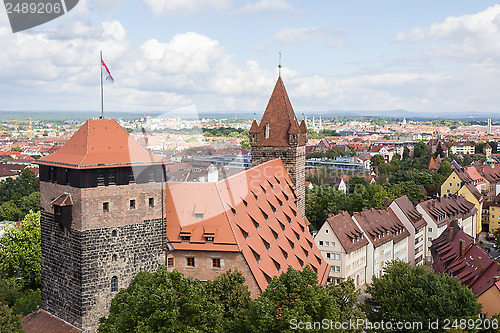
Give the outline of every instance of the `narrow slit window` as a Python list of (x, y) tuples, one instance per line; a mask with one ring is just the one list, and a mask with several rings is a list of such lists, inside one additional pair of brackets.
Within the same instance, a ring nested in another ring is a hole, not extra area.
[(117, 292), (118, 290), (118, 278), (115, 276), (113, 276), (111, 280), (111, 292)]

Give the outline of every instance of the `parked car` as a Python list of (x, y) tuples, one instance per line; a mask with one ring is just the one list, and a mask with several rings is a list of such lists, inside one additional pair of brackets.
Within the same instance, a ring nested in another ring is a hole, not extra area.
[(484, 247), (484, 249), (488, 252), (490, 252), (492, 250), (488, 247)]
[(491, 241), (495, 241), (495, 239), (496, 239), (494, 234), (491, 233), (486, 236), (486, 240)]

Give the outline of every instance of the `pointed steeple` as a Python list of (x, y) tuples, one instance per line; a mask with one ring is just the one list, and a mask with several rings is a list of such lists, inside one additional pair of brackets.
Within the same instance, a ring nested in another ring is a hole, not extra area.
[(258, 124), (256, 120), (253, 120), (251, 127), (249, 131), (249, 133), (258, 133), (259, 131)]
[(299, 134), (299, 125), (281, 77), (279, 76), (261, 121), (258, 130), (258, 145), (263, 146), (278, 146), (282, 147), (289, 146), (290, 134)]

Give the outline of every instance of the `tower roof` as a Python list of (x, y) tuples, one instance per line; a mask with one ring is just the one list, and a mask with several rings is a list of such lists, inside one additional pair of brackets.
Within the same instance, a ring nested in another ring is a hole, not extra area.
[(113, 119), (94, 119), (86, 121), (70, 139), (57, 151), (40, 159), (37, 163), (41, 165), (58, 166), (77, 169), (81, 169), (113, 167), (160, 164), (164, 161), (161, 158), (150, 153), (146, 150)]
[[(258, 130), (259, 135), (258, 140), (260, 146), (289, 146), (289, 134), (305, 133), (303, 127), (300, 127), (296, 117), (281, 77), (279, 77), (277, 81), (261, 121)], [(269, 125), (269, 135), (266, 139), (266, 125)], [(300, 142), (300, 144), (305, 144), (305, 142)]]

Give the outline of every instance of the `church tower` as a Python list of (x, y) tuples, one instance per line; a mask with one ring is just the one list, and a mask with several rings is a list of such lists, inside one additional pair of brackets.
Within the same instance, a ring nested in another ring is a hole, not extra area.
[(255, 166), (270, 160), (277, 158), (281, 159), (295, 187), (298, 194), (297, 206), (302, 216), (305, 216), (305, 146), (307, 142), (307, 128), (304, 120), (299, 124), (289, 99), (283, 82), (280, 75), (277, 81), (263, 116), (259, 125), (254, 119), (249, 133), (252, 159), (252, 165)]
[(89, 120), (56, 152), (38, 160), (40, 167), (41, 236), (42, 259), (41, 263), (42, 285), (42, 309), (86, 332), (96, 332), (100, 317), (107, 316), (112, 299), (119, 289), (128, 287), (129, 282), (141, 270), (154, 271), (165, 262), (165, 250), (166, 222), (164, 216), (164, 200), (165, 174), (163, 160), (142, 148), (115, 120), (107, 119)]

